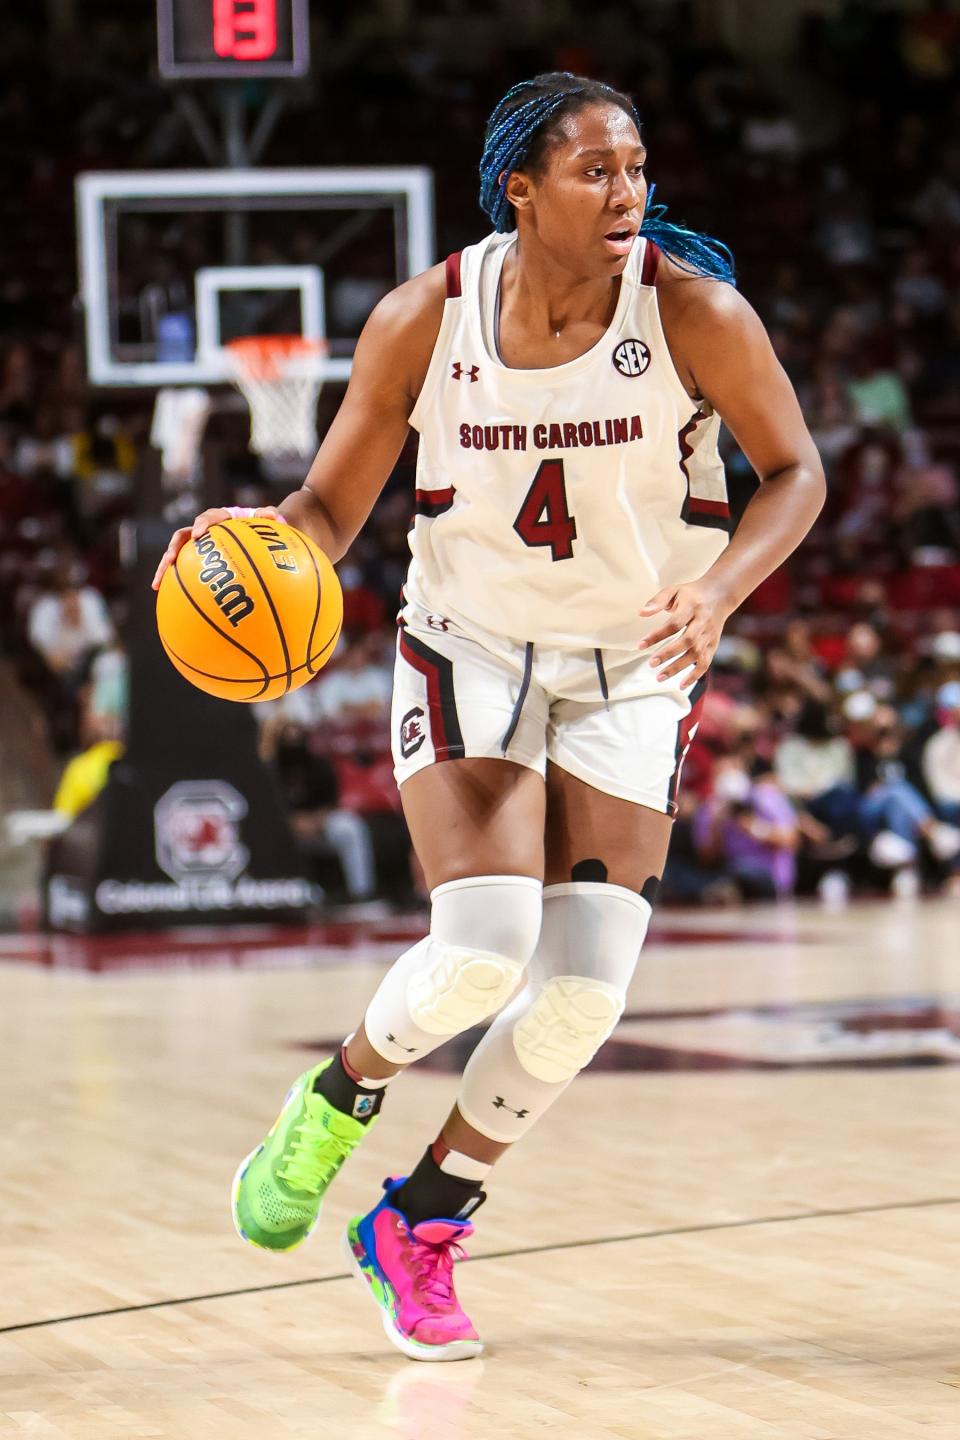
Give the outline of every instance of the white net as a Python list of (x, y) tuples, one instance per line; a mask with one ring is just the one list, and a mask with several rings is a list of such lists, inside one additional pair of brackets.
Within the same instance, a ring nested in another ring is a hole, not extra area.
[(311, 457), (317, 448), (316, 403), (324, 381), (325, 343), (296, 336), (257, 336), (227, 342), (224, 348), (232, 380), (247, 400), (251, 414), (251, 450), (269, 459)]

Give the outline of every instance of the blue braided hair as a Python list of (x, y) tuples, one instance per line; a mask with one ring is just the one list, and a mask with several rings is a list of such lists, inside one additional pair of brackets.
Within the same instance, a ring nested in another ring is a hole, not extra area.
[(652, 205), (656, 183), (649, 185), (640, 234), (650, 239), (671, 256), (682, 268), (690, 273), (718, 279), (736, 286), (735, 259), (728, 246), (714, 237), (688, 229), (665, 219), (667, 205), (660, 203)]
[[(522, 168), (534, 173), (541, 168), (550, 142), (556, 138), (561, 118), (591, 104), (617, 104), (633, 121), (639, 133), (642, 123), (630, 97), (603, 83), (566, 72), (548, 72), (513, 86), (498, 102), (487, 123), (480, 167), (480, 205), (499, 234), (516, 228), (515, 212), (505, 193), (510, 173)], [(666, 220), (666, 205), (652, 203), (656, 186), (650, 185), (640, 233), (656, 243), (689, 272), (736, 284), (734, 257), (727, 246), (714, 238)]]

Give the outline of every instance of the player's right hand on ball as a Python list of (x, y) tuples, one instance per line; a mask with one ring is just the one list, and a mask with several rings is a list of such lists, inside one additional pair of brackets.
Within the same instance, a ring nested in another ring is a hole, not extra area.
[[(154, 590), (158, 590), (163, 576), (168, 567), (173, 563), (182, 547), (191, 539), (198, 539), (207, 532), (212, 525), (233, 518), (233, 511), (228, 508), (213, 508), (204, 511), (196, 518), (192, 525), (179, 528), (173, 534), (167, 548), (162, 556), (151, 584)], [(276, 507), (264, 506), (245, 512), (251, 517), (266, 517), (282, 521), (283, 519)]]

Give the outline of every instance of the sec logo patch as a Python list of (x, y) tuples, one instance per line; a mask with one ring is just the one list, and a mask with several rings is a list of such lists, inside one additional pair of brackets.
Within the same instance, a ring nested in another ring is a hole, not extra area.
[(612, 358), (615, 367), (620, 374), (628, 378), (633, 378), (643, 374), (650, 364), (651, 354), (648, 346), (642, 340), (631, 338), (623, 341), (615, 348)]

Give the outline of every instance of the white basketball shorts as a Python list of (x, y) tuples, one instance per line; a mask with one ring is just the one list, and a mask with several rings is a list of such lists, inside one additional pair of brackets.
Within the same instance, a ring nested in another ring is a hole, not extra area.
[(683, 673), (661, 684), (644, 656), (630, 652), (571, 651), (514, 642), (464, 625), (408, 601), (401, 614), (392, 706), (392, 738), (395, 775), (399, 786), (425, 766), (465, 758), (502, 758), (545, 773), (548, 760), (596, 789), (670, 815), (676, 814), (676, 796), (684, 757), (696, 732), (707, 681), (704, 676), (687, 691), (679, 688)]

